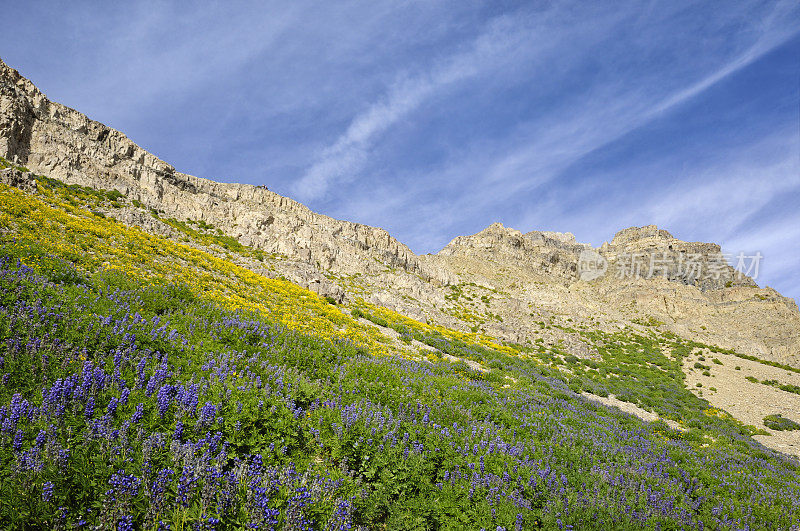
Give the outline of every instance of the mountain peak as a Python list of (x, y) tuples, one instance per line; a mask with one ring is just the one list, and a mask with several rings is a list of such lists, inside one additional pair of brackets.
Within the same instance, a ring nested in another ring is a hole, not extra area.
[(655, 225), (647, 225), (640, 227), (631, 227), (618, 231), (615, 235), (611, 243), (613, 245), (624, 245), (631, 242), (645, 240), (669, 240), (674, 239), (673, 235), (669, 232), (659, 228)]

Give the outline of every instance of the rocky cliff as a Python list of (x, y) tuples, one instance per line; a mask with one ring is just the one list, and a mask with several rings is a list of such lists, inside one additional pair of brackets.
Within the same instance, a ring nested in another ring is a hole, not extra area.
[(339, 274), (372, 273), (388, 268), (399, 268), (433, 281), (447, 281), (437, 271), (422, 267), (416, 255), (382, 229), (334, 219), (314, 212), (297, 202), (259, 186), (220, 183), (184, 174), (141, 148), (120, 132), (109, 128), (72, 109), (51, 101), (31, 82), (0, 61), (0, 154), (7, 159), (20, 162), (33, 171), (71, 183), (100, 188), (115, 189), (168, 217), (197, 220), (211, 223), (248, 246), (317, 265), (323, 270)]
[[(683, 242), (654, 226), (624, 229), (599, 248), (577, 242), (572, 234), (532, 231), (525, 234), (497, 223), (474, 235), (457, 237), (436, 255), (418, 256), (382, 229), (335, 219), (313, 212), (299, 203), (258, 186), (221, 183), (186, 175), (139, 147), (125, 135), (51, 100), (28, 80), (0, 61), (0, 156), (30, 169), (32, 173), (94, 188), (115, 189), (127, 196), (126, 206), (106, 212), (125, 223), (175, 238), (183, 238), (173, 222), (187, 222), (211, 227), (268, 256), (267, 261), (225, 254), (260, 274), (282, 276), (339, 301), (365, 300), (415, 317), (462, 329), (481, 330), (508, 341), (525, 342), (541, 337), (578, 355), (592, 356), (572, 326), (588, 326), (614, 330), (656, 325), (687, 337), (771, 359), (800, 364), (800, 314), (795, 303), (771, 289), (760, 289), (753, 280), (732, 270), (716, 244)], [(8, 169), (0, 174), (0, 182), (34, 190), (31, 174)], [(585, 275), (587, 263), (595, 274)]]

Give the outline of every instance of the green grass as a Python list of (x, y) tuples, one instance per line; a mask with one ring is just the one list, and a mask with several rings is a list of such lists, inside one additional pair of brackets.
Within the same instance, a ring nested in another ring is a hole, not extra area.
[[(266, 258), (263, 251), (246, 246), (240, 243), (236, 238), (226, 235), (219, 229), (217, 229), (201, 220), (195, 221), (193, 220), (181, 221), (174, 218), (164, 218), (154, 214), (155, 217), (179, 232), (184, 234), (192, 240), (203, 245), (214, 246), (262, 261)], [(197, 228), (191, 227), (193, 223)]]

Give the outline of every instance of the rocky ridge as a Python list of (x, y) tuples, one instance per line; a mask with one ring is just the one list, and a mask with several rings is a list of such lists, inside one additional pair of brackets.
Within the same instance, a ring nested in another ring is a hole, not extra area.
[(73, 184), (117, 190), (168, 217), (207, 221), (249, 246), (317, 265), (319, 269), (339, 274), (374, 273), (386, 268), (399, 268), (434, 282), (447, 282), (446, 273), (421, 264), (416, 255), (382, 229), (335, 219), (316, 213), (299, 203), (260, 186), (232, 183), (220, 183), (180, 173), (175, 168), (142, 149), (122, 133), (90, 119), (75, 110), (49, 100), (34, 84), (0, 61), (0, 153), (8, 160), (19, 161), (33, 171)]
[[(573, 234), (535, 231), (523, 233), (497, 223), (472, 236), (458, 236), (436, 255), (417, 255), (384, 230), (316, 214), (301, 204), (259, 186), (222, 183), (187, 175), (142, 149), (125, 135), (49, 99), (28, 80), (0, 61), (0, 155), (43, 175), (86, 186), (118, 190), (128, 198), (128, 206), (106, 212), (127, 224), (177, 239), (184, 237), (164, 220), (203, 222), (270, 256), (265, 263), (236, 255), (230, 258), (263, 275), (282, 276), (340, 302), (362, 298), (413, 317), (460, 329), (480, 330), (508, 341), (523, 342), (541, 339), (582, 357), (594, 354), (569, 327), (580, 324), (607, 330), (656, 326), (693, 339), (769, 359), (800, 365), (800, 314), (794, 301), (735, 272), (720, 256), (719, 245), (682, 241), (654, 226), (625, 228), (599, 248), (577, 242)], [(11, 169), (0, 172), (0, 182), (32, 190), (31, 175)], [(583, 275), (587, 257), (605, 273), (589, 280)]]

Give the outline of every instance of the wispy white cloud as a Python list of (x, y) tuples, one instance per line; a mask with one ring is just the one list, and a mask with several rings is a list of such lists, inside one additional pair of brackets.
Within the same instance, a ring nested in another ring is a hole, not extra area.
[[(418, 185), (436, 188), (446, 183), (471, 183), (466, 192), (455, 194), (443, 208), (464, 212), (479, 212), (522, 193), (527, 193), (557, 177), (564, 169), (588, 154), (620, 138), (697, 96), (787, 41), (798, 30), (782, 16), (793, 8), (789, 2), (781, 2), (762, 20), (755, 20), (747, 39), (736, 43), (741, 51), (727, 58), (710, 73), (697, 72), (694, 78), (665, 79), (659, 75), (655, 79), (635, 80), (622, 78), (615, 82), (589, 88), (575, 100), (555, 103), (551, 109), (543, 109), (533, 120), (516, 124), (509, 134), (490, 140), (478, 139), (476, 144), (455, 148), (449, 160), (426, 170)], [(450, 59), (450, 65), (439, 66), (428, 75), (407, 80), (394, 87), (384, 100), (374, 104), (353, 119), (346, 132), (327, 148), (294, 186), (293, 191), (304, 200), (318, 199), (329, 190), (331, 183), (355, 180), (369, 165), (371, 150), (382, 133), (414, 112), (424, 101), (457, 82), (473, 78), (491, 67), (499, 56), (514, 48), (533, 76), (542, 76), (543, 82), (556, 71), (576, 68), (601, 45), (603, 40), (629, 22), (633, 11), (621, 9), (614, 16), (594, 17), (591, 29), (584, 28), (564, 13), (549, 13), (546, 23), (536, 26), (536, 39), (530, 38), (532, 25), (527, 21), (506, 27), (501, 34), (492, 29), (478, 39), (489, 53), (478, 54), (473, 50)], [(669, 40), (671, 28), (667, 25), (652, 39), (660, 45)], [(516, 33), (529, 38), (512, 38), (496, 44), (498, 34), (508, 36)], [(583, 30), (580, 35), (573, 34), (576, 28)]]
[(502, 16), (488, 24), (488, 29), (474, 40), (467, 50), (439, 61), (426, 72), (419, 74), (405, 74), (391, 86), (382, 99), (370, 105), (352, 119), (345, 132), (331, 145), (323, 149), (318, 159), (295, 185), (294, 190), (299, 197), (305, 199), (314, 199), (324, 194), (335, 181), (351, 177), (362, 168), (368, 156), (368, 150), (377, 137), (418, 108), (425, 100), (455, 84), (469, 79), (492, 67), (502, 55), (511, 53), (524, 36), (525, 27), (515, 21)]
[(752, 63), (758, 59), (781, 45), (800, 32), (796, 25), (786, 22), (793, 20), (792, 13), (797, 14), (797, 2), (785, 1), (776, 2), (769, 14), (752, 29), (758, 34), (757, 40), (742, 53), (709, 75), (672, 94), (657, 104), (645, 115), (644, 119), (649, 119), (695, 97), (724, 79)]
[[(124, 24), (103, 28), (100, 33), (102, 37), (91, 69), (86, 72), (95, 77), (96, 90), (108, 95), (122, 94), (127, 99), (121, 109), (129, 109), (151, 104), (155, 98), (173, 98), (177, 95), (188, 94), (212, 82), (237, 73), (246, 63), (276, 45), (285, 33), (298, 23), (302, 12), (299, 5), (290, 5), (285, 9), (271, 11), (267, 8), (255, 16), (245, 11), (228, 8), (221, 4), (209, 3), (204, 9), (188, 10), (160, 2), (132, 3)], [(91, 20), (91, 13), (82, 12), (71, 16)], [(175, 24), (176, 19), (181, 19), (181, 24)], [(135, 93), (129, 89), (136, 86)]]
[[(559, 172), (582, 157), (618, 139), (697, 96), (786, 42), (800, 31), (791, 25), (776, 28), (765, 27), (755, 43), (708, 75), (658, 99), (636, 91), (628, 91), (624, 85), (604, 89), (605, 93), (567, 116), (561, 114), (544, 128), (542, 122), (538, 122), (533, 134), (521, 145), (500, 157), (485, 170), (483, 180), (486, 184), (506, 183), (503, 196), (510, 197), (525, 189), (530, 190), (557, 177)], [(498, 201), (503, 199), (502, 195), (485, 196), (487, 201)]]

